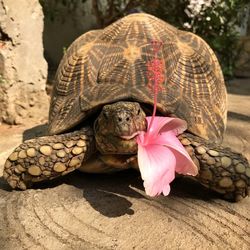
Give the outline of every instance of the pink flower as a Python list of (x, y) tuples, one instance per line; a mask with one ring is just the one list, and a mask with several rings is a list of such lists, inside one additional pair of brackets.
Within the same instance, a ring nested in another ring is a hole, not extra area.
[(162, 46), (162, 42), (156, 40), (151, 42), (154, 58), (147, 63), (147, 67), (148, 87), (153, 91), (154, 99), (154, 107), (152, 117), (147, 117), (148, 128), (147, 132), (141, 131), (137, 137), (138, 149), (138, 162), (146, 193), (151, 196), (161, 195), (162, 191), (164, 195), (168, 195), (170, 191), (170, 184), (175, 177), (175, 172), (182, 174), (192, 175), (196, 175), (198, 171), (197, 167), (192, 160), (176, 136), (186, 130), (187, 126), (186, 122), (178, 118), (162, 117), (155, 117), (157, 106), (157, 99), (158, 91), (161, 91), (163, 86), (164, 81), (166, 81), (165, 76), (165, 67), (164, 60), (158, 59), (158, 55)]
[(149, 196), (154, 196), (162, 194), (168, 195), (170, 191), (170, 183), (175, 179), (175, 172), (182, 174), (195, 176), (198, 172), (197, 166), (193, 162), (189, 155), (176, 136), (183, 132), (187, 127), (186, 122), (178, 118), (160, 117), (154, 116), (156, 117), (147, 117), (148, 128), (148, 132), (141, 131), (137, 138), (138, 148), (138, 163), (142, 178), (144, 181), (144, 185), (146, 192)]

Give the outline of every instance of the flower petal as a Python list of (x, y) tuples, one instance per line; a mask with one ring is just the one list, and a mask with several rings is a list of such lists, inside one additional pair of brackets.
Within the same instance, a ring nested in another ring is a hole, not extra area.
[(172, 150), (176, 158), (176, 162), (175, 171), (180, 174), (196, 176), (198, 173), (198, 168), (193, 161), (179, 140), (174, 134), (173, 132), (167, 132), (159, 135), (155, 141), (155, 143), (162, 145), (164, 145)]
[[(160, 133), (164, 132), (173, 131), (175, 135), (178, 135), (184, 132), (187, 128), (187, 123), (183, 120), (178, 118), (166, 117), (161, 117), (157, 116), (155, 117), (154, 118), (153, 123), (150, 129), (151, 130), (146, 133), (148, 133), (152, 136), (158, 135)], [(147, 122), (149, 125), (152, 118), (153, 117), (146, 117)]]
[[(169, 183), (172, 182), (175, 177), (175, 171), (181, 174), (195, 175), (198, 173), (198, 169), (185, 149), (176, 136), (184, 131), (187, 127), (186, 122), (178, 118), (162, 117), (155, 117), (153, 122), (150, 126), (149, 131), (145, 132), (141, 131), (137, 137), (138, 149), (138, 162), (146, 193), (151, 196), (156, 196), (163, 192), (164, 195), (168, 195), (170, 191), (170, 187)], [(146, 117), (148, 124), (150, 124), (152, 117)]]
[(176, 172), (180, 174), (196, 176), (198, 173), (198, 169), (189, 155), (179, 140), (172, 131), (168, 131), (170, 132), (164, 132), (153, 138), (150, 143), (154, 144), (155, 145), (163, 145), (173, 150), (174, 155), (175, 153), (176, 160), (176, 164), (175, 169), (176, 167)]
[(144, 186), (147, 194), (151, 196), (155, 196), (160, 194), (162, 191), (166, 196), (170, 190), (169, 183), (174, 179), (175, 175), (175, 168), (176, 160), (174, 154), (167, 147), (159, 145), (149, 145), (145, 146), (138, 144), (138, 163), (142, 178), (144, 181)]

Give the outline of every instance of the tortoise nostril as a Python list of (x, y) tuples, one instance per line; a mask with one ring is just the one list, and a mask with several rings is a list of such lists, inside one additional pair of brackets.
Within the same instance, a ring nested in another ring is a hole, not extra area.
[(125, 123), (123, 122), (127, 123), (131, 121), (131, 118), (129, 114), (128, 114), (122, 113), (124, 114), (119, 114), (117, 117), (117, 121), (120, 123)]

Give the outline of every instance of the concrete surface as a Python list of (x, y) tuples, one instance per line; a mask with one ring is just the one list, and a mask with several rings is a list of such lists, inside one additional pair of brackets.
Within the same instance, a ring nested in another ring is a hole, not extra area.
[[(0, 178), (0, 249), (6, 250), (39, 249), (75, 249), (230, 249), (250, 249), (250, 197), (245, 199), (238, 203), (230, 203), (222, 200), (217, 196), (199, 185), (184, 179), (177, 179), (173, 185), (171, 194), (167, 197), (150, 198), (145, 195), (139, 175), (133, 171), (123, 172), (111, 175), (89, 175), (80, 173), (76, 171), (62, 179), (36, 186), (34, 189), (25, 191), (11, 191), (4, 181)], [(228, 127), (225, 138), (223, 143), (243, 153), (250, 159), (250, 79), (229, 83), (229, 112)], [(39, 126), (35, 129), (27, 130), (27, 127), (14, 127), (0, 126), (0, 169), (1, 171), (5, 160), (14, 147), (24, 139), (31, 138), (35, 134), (39, 135), (43, 134), (44, 126)]]

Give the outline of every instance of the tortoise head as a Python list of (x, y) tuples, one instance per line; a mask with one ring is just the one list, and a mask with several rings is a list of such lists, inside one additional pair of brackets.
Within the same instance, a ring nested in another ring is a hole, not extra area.
[(139, 103), (135, 102), (116, 102), (116, 103), (105, 105), (102, 110), (100, 114), (96, 120), (94, 125), (95, 135), (96, 142), (98, 150), (103, 154), (133, 154), (137, 152), (137, 148), (136, 137), (139, 131), (146, 131), (146, 116), (144, 112)]

